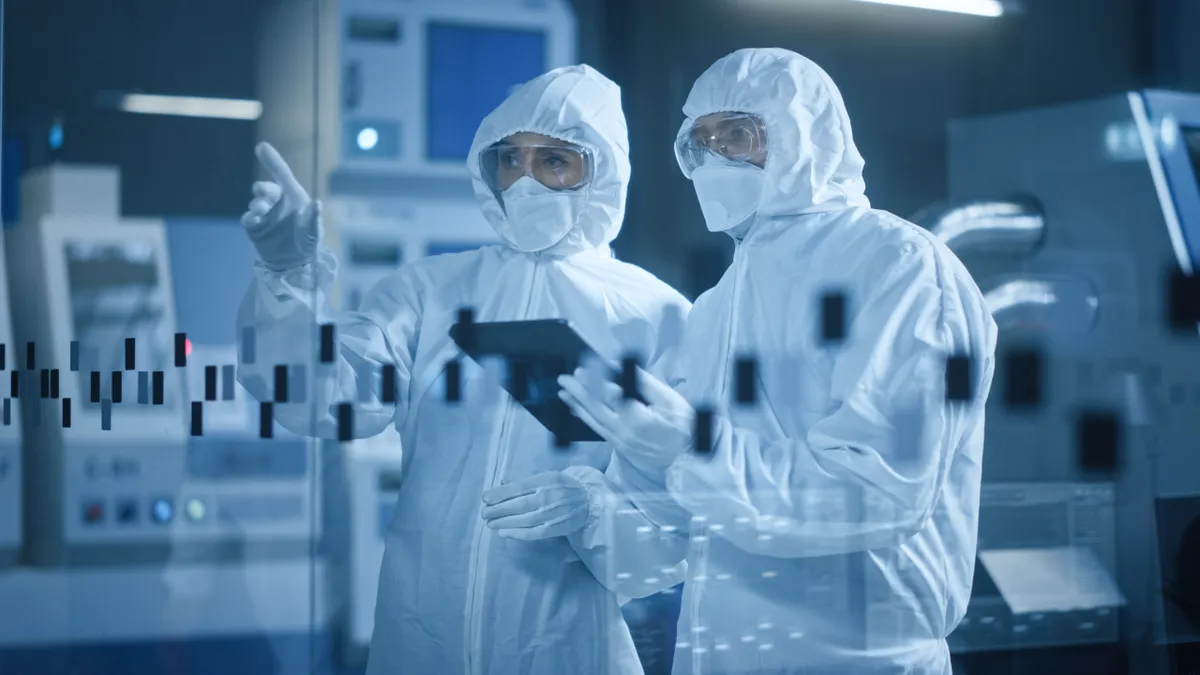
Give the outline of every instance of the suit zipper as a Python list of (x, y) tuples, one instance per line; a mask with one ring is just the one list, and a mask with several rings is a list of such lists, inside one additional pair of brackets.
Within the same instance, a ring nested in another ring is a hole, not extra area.
[[(697, 583), (691, 595), (691, 601), (689, 609), (689, 623), (693, 630), (692, 643), (692, 670), (695, 675), (703, 675), (703, 656), (708, 650), (698, 651), (698, 633), (694, 632), (699, 623), (701, 601), (704, 587), (708, 582), (708, 540), (711, 535), (705, 523), (701, 528), (701, 538), (697, 543), (697, 556), (700, 562), (698, 574), (702, 581)], [(727, 352), (722, 374), (718, 400), (724, 400), (728, 390), (729, 372), (735, 357), (733, 340), (735, 331), (738, 294), (741, 278), (740, 260), (741, 242), (736, 240), (733, 263), (734, 279), (731, 295), (731, 304), (728, 330), (726, 336)]]
[[(466, 616), (465, 644), (467, 675), (475, 675), (476, 668), (474, 643), (482, 628), (482, 617), (476, 617), (481, 605), (480, 594), (480, 565), (486, 556), (486, 546), (485, 527), (482, 518), (478, 518), (470, 563), (468, 582), (468, 604)], [(506, 397), (500, 432), (496, 443), (489, 448), (488, 459), (490, 469), (487, 482), (483, 487), (484, 492), (493, 487), (497, 479), (503, 472), (505, 458), (501, 455), (509, 430), (509, 423), (515, 403)], [(533, 272), (525, 304), (519, 318), (524, 319), (529, 312), (540, 269), (540, 262), (535, 256)]]

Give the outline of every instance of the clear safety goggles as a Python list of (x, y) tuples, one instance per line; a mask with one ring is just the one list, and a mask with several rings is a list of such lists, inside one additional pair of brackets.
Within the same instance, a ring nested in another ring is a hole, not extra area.
[(766, 157), (767, 143), (765, 127), (760, 117), (752, 114), (731, 112), (703, 116), (683, 126), (676, 140), (676, 153), (685, 174), (689, 176), (710, 157), (718, 157), (730, 162), (761, 162)]
[(559, 191), (567, 191), (582, 188), (591, 180), (593, 163), (591, 152), (587, 149), (573, 144), (551, 145), (538, 145), (512, 144), (502, 141), (481, 151), (479, 158), (480, 169), (484, 181), (493, 191), (502, 192), (527, 175), (549, 189)]

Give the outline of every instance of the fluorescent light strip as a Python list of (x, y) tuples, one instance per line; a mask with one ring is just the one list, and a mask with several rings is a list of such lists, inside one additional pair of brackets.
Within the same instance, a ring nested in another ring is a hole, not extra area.
[(121, 97), (119, 106), (121, 110), (132, 113), (247, 120), (257, 120), (262, 114), (262, 102), (251, 100), (155, 95), (145, 94), (126, 94)]
[(1004, 5), (997, 0), (858, 0), (862, 2), (869, 2), (873, 3), (966, 14), (987, 17), (998, 17), (1004, 15)]

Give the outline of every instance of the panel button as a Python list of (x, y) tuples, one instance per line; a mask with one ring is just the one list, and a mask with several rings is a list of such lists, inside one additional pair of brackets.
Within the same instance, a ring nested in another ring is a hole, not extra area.
[(136, 522), (138, 517), (138, 503), (136, 499), (124, 499), (118, 502), (116, 509), (116, 517), (118, 522), (122, 524), (131, 524)]
[(101, 523), (104, 518), (104, 510), (103, 503), (99, 501), (89, 501), (84, 504), (83, 511), (83, 523), (90, 525), (95, 525)]
[(172, 502), (168, 499), (158, 499), (153, 502), (151, 509), (151, 516), (156, 523), (163, 524), (169, 523), (174, 518), (174, 508)]
[(189, 521), (194, 522), (198, 522), (204, 520), (206, 513), (206, 508), (204, 502), (194, 498), (187, 501), (185, 508), (185, 514)]

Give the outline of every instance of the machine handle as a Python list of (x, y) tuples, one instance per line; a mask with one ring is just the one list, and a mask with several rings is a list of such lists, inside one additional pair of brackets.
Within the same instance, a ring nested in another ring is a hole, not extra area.
[(357, 109), (361, 103), (361, 69), (359, 60), (354, 60), (346, 64), (343, 78), (344, 104), (346, 110), (353, 111)]

